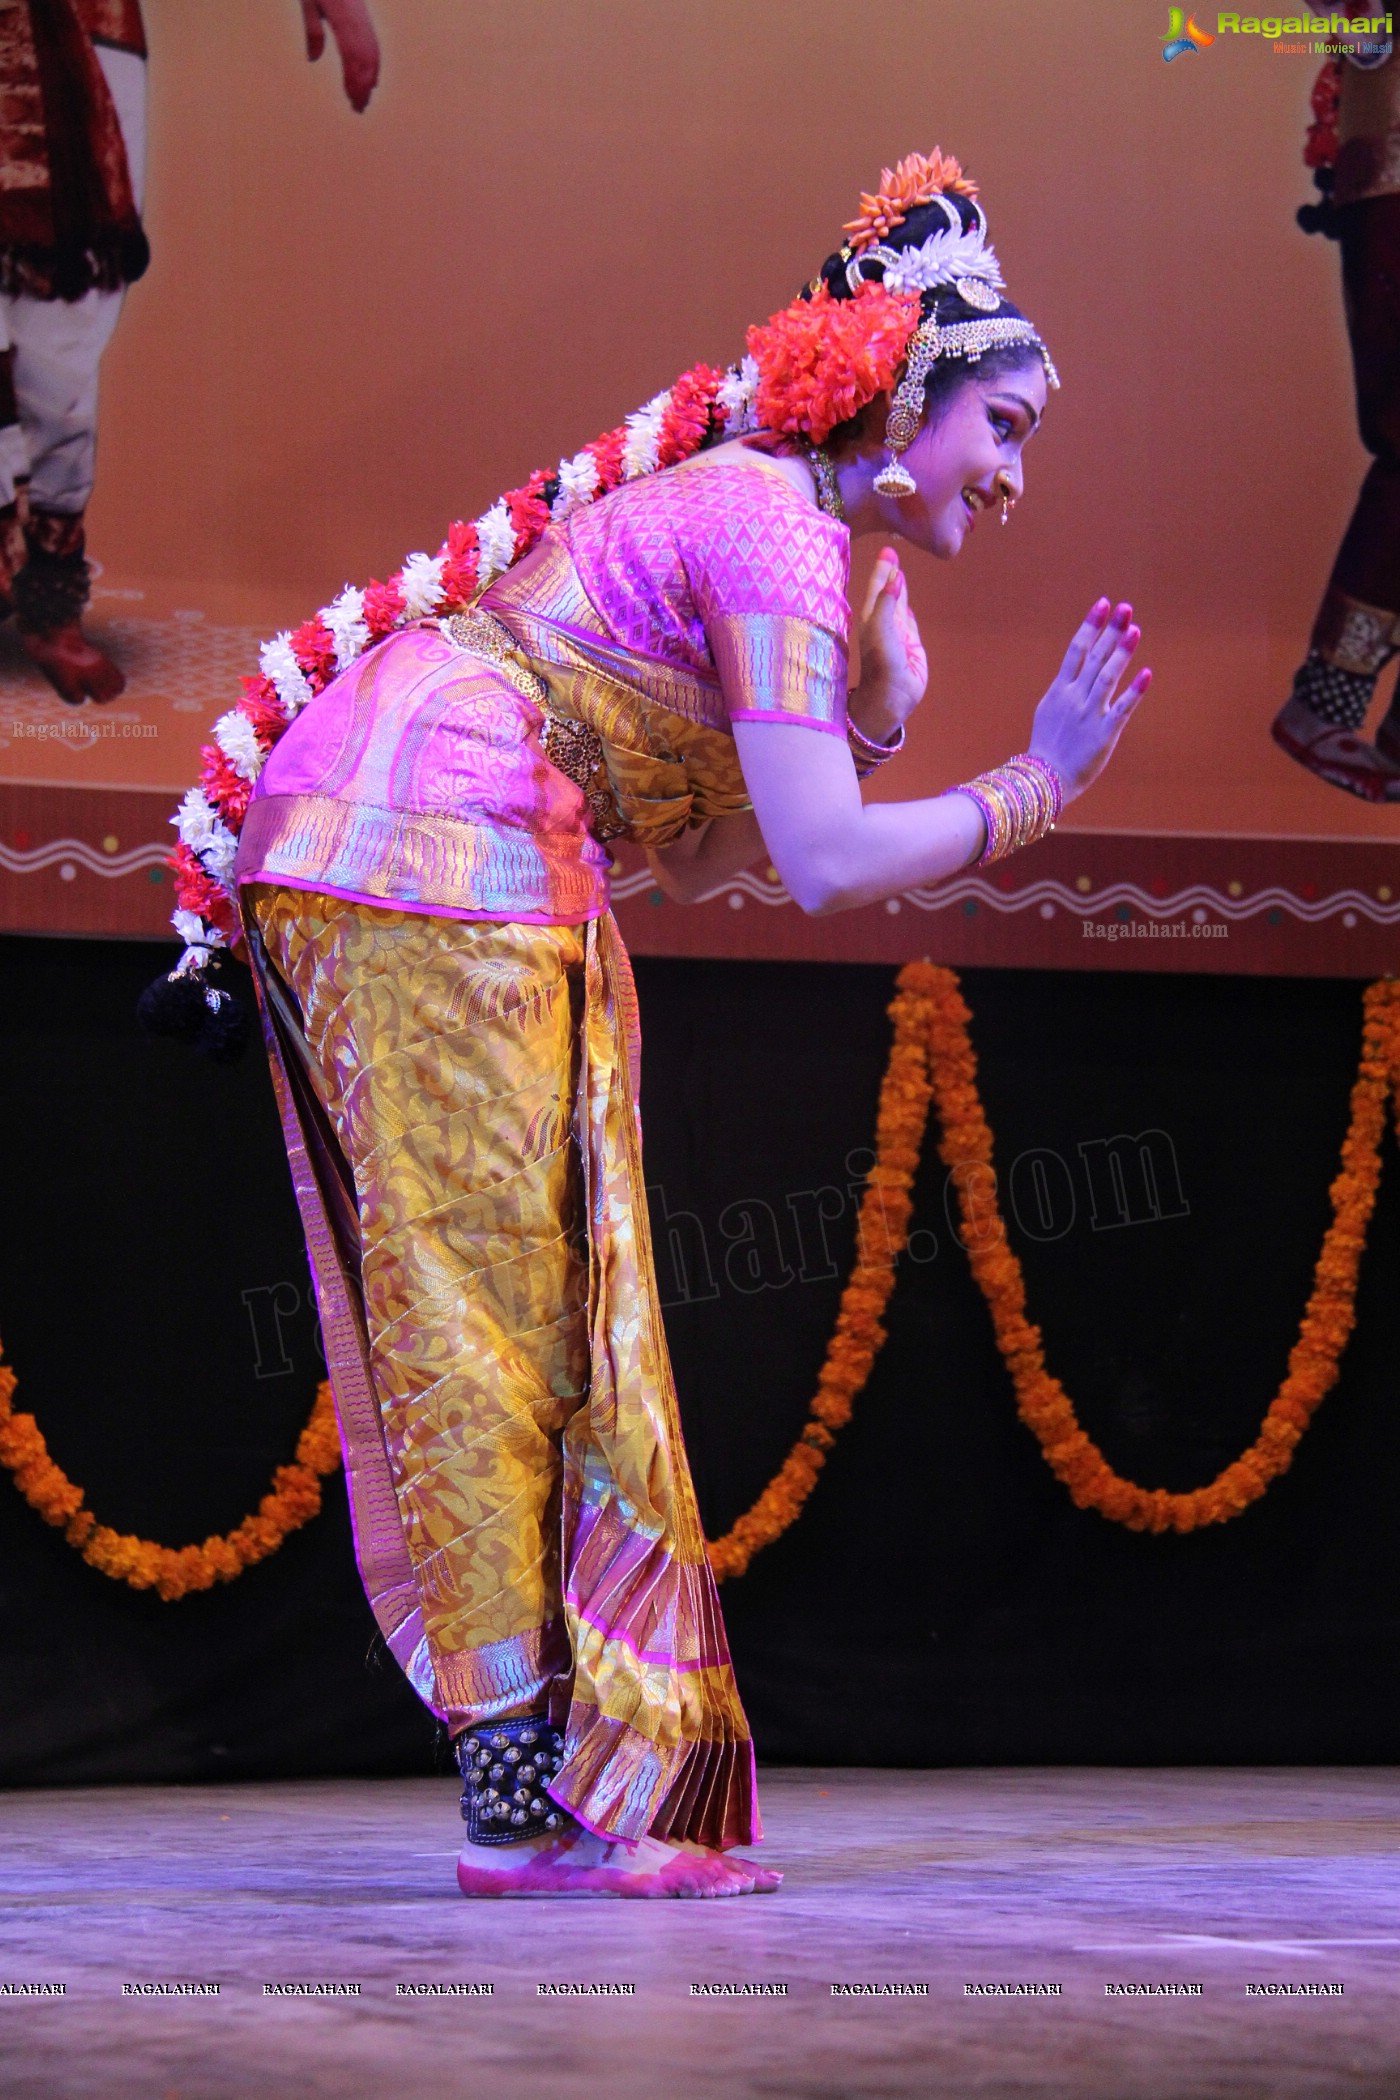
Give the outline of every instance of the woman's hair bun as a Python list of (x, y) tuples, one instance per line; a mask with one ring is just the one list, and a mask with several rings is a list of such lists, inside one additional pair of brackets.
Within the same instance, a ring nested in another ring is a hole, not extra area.
[[(948, 228), (943, 203), (953, 205), (965, 233), (977, 224), (979, 215), (972, 198), (952, 189), (941, 192), (938, 200), (911, 207), (899, 225), (890, 229), (880, 244), (897, 252), (921, 245), (934, 234)], [(847, 300), (854, 294), (848, 271), (859, 260), (861, 277), (870, 282), (882, 282), (885, 266), (870, 253), (857, 258), (848, 247), (827, 257), (817, 276), (834, 300)], [(931, 309), (931, 298), (924, 296), (925, 316)], [(807, 288), (809, 294), (816, 289), (816, 282)]]

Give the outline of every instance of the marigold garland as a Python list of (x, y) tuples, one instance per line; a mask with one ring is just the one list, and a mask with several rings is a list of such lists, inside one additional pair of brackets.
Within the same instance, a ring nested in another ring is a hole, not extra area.
[[(1387, 1099), (1393, 1091), (1400, 1130), (1400, 980), (1379, 980), (1364, 992), (1363, 1043), (1339, 1172), (1330, 1189), (1333, 1211), (1288, 1372), (1252, 1446), (1205, 1487), (1184, 1493), (1144, 1489), (1118, 1475), (1080, 1426), (1068, 1395), (1045, 1366), (1041, 1330), (1027, 1319), (1025, 1281), (996, 1204), (992, 1133), (979, 1096), (967, 1008), (954, 971), (920, 961), (901, 969), (890, 1011), (894, 1035), (877, 1113), (876, 1156), (861, 1203), (856, 1254), (807, 1422), (783, 1465), (752, 1507), (707, 1552), (718, 1581), (744, 1574), (755, 1554), (781, 1536), (800, 1515), (887, 1335), (883, 1322), (912, 1215), (912, 1190), (932, 1104), (941, 1124), (940, 1156), (956, 1177), (968, 1262), (987, 1302), (1021, 1415), (1076, 1504), (1136, 1530), (1187, 1532), (1237, 1516), (1286, 1470), (1312, 1415), (1335, 1383), (1354, 1321), (1358, 1270), (1377, 1191)], [(341, 1461), (330, 1385), (322, 1382), (291, 1464), (278, 1468), (257, 1512), (225, 1535), (177, 1550), (103, 1527), (85, 1506), (83, 1494), (51, 1457), (34, 1416), (13, 1411), (16, 1374), (0, 1361), (0, 1459), (32, 1507), (104, 1574), (171, 1600), (229, 1579), (271, 1554), (321, 1508), (321, 1482)]]
[[(1208, 1485), (1185, 1493), (1144, 1489), (1118, 1475), (1079, 1425), (1072, 1402), (1045, 1364), (1041, 1332), (1027, 1317), (1024, 1277), (996, 1205), (992, 1136), (977, 1090), (975, 1057), (967, 1031), (970, 1016), (952, 972), (915, 964), (900, 977), (927, 983), (932, 1005), (930, 1044), (934, 1093), (942, 1128), (940, 1156), (956, 1172), (968, 1260), (991, 1312), (996, 1338), (1014, 1384), (1020, 1416), (1037, 1438), (1045, 1458), (1077, 1504), (1136, 1530), (1185, 1532), (1229, 1520), (1262, 1496), (1271, 1481), (1287, 1470), (1309, 1420), (1337, 1379), (1341, 1356), (1354, 1326), (1357, 1277), (1379, 1179), (1387, 1097), (1393, 1087), (1400, 1093), (1400, 983), (1387, 979), (1369, 986), (1364, 996), (1363, 1044), (1339, 1172), (1330, 1189), (1334, 1215), (1323, 1242), (1312, 1291), (1283, 1384), (1269, 1407), (1255, 1442)], [(975, 1191), (967, 1167), (984, 1168)]]
[(744, 1572), (754, 1555), (786, 1532), (808, 1499), (838, 1429), (846, 1423), (884, 1337), (883, 1318), (908, 1230), (911, 1186), (933, 1102), (941, 1124), (940, 1155), (955, 1176), (970, 1265), (987, 1302), (1021, 1415), (1074, 1501), (1134, 1530), (1185, 1532), (1228, 1519), (1248, 1507), (1287, 1466), (1312, 1414), (1335, 1382), (1354, 1320), (1356, 1283), (1378, 1182), (1387, 1095), (1394, 1089), (1400, 1130), (1400, 982), (1382, 979), (1364, 993), (1363, 1047), (1339, 1173), (1330, 1190), (1334, 1211), (1287, 1376), (1250, 1448), (1206, 1487), (1185, 1494), (1143, 1489), (1119, 1476), (1079, 1426), (1072, 1403), (1045, 1365), (1040, 1329), (1027, 1320), (1024, 1277), (996, 1205), (992, 1135), (978, 1093), (968, 1011), (953, 970), (917, 961), (902, 968), (890, 1012), (895, 1032), (877, 1125), (877, 1158), (861, 1209), (858, 1255), (807, 1424), (782, 1468), (752, 1508), (708, 1552), (718, 1580)]
[(845, 1289), (809, 1417), (789, 1456), (759, 1498), (723, 1537), (708, 1544), (709, 1558), (718, 1581), (744, 1573), (754, 1555), (789, 1528), (809, 1497), (839, 1430), (846, 1424), (887, 1333), (882, 1321), (895, 1282), (895, 1264), (906, 1243), (916, 1176), (931, 1094), (927, 1052), (934, 990), (905, 970), (899, 978), (897, 995), (889, 1009), (894, 1034), (877, 1113), (876, 1162), (869, 1174), (859, 1216), (856, 1261)]
[(102, 1526), (85, 1504), (84, 1493), (50, 1456), (34, 1415), (14, 1412), (15, 1372), (0, 1361), (0, 1459), (31, 1506), (47, 1523), (63, 1529), (65, 1537), (95, 1569), (136, 1589), (153, 1589), (167, 1602), (236, 1578), (245, 1568), (274, 1554), (287, 1536), (315, 1516), (321, 1508), (321, 1480), (341, 1463), (341, 1455), (330, 1384), (322, 1381), (292, 1463), (275, 1469), (272, 1488), (255, 1511), (224, 1536), (211, 1536), (201, 1544), (174, 1549)]

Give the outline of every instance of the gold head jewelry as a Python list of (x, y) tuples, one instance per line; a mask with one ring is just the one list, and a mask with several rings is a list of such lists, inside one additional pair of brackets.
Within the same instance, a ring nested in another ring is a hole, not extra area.
[(942, 357), (963, 357), (972, 365), (987, 351), (1019, 344), (1033, 346), (1042, 360), (1049, 386), (1057, 389), (1061, 382), (1048, 352), (1032, 323), (1020, 317), (1000, 316), (941, 325), (933, 315), (916, 329), (910, 340), (905, 374), (893, 396), (885, 430), (886, 462), (873, 484), (879, 494), (900, 497), (914, 494), (915, 482), (900, 458), (918, 433), (924, 414), (926, 380), (935, 363)]

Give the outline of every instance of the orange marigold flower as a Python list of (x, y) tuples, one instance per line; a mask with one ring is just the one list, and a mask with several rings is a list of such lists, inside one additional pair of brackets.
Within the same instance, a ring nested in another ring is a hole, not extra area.
[(883, 168), (877, 193), (861, 193), (859, 215), (845, 226), (849, 246), (858, 254), (885, 239), (889, 232), (902, 223), (909, 213), (946, 190), (974, 199), (977, 194), (977, 184), (964, 174), (957, 159), (935, 147), (929, 156), (914, 153), (900, 160), (895, 169)]

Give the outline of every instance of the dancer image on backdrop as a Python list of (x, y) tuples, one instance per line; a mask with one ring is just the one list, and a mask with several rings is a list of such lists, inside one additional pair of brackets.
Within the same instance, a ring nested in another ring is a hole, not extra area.
[(1325, 197), (1298, 214), (1305, 230), (1325, 232), (1340, 242), (1343, 294), (1352, 356), (1360, 436), (1373, 459), (1339, 549), (1290, 698), (1274, 722), (1273, 735), (1284, 750), (1328, 783), (1372, 801), (1400, 801), (1400, 698), (1394, 698), (1372, 744), (1360, 734), (1382, 672), (1400, 648), (1400, 54), (1389, 39), (1355, 37), (1355, 48), (1323, 69), (1313, 93), (1314, 117), (1304, 154)]
[[(66, 703), (109, 702), (124, 690), (124, 675), (81, 626), (91, 587), (84, 519), (95, 481), (99, 368), (130, 286), (148, 267), (149, 249), (141, 221), (145, 181), (147, 49), (139, 0), (13, 0), (0, 11), (0, 619), (13, 611), (21, 646)], [(378, 74), (379, 50), (365, 0), (301, 0), (308, 57), (320, 57), (328, 24), (341, 53), (345, 93), (357, 112), (366, 107)]]
[(898, 751), (927, 672), (897, 553), (884, 546), (859, 625), (862, 679), (846, 690), (851, 534), (894, 535), (945, 562), (1023, 491), (1023, 452), (1058, 381), (1039, 334), (1007, 297), (974, 185), (938, 151), (887, 171), (818, 279), (749, 338), (749, 356), (727, 372), (699, 366), (610, 434), (514, 491), (387, 584), (346, 591), (306, 626), (269, 644), (176, 819), (181, 964), (146, 997), (148, 1019), (217, 1042), (231, 1012), (218, 950), (247, 944), (313, 1268), (341, 1423), (360, 1569), (387, 1645), (454, 1739), (464, 1782), (460, 1887), (470, 1895), (730, 1896), (774, 1886), (778, 1877), (731, 1853), (759, 1837), (753, 1757), (686, 1462), (652, 1266), (640, 1152), (637, 1021), (630, 972), (608, 904), (609, 841), (637, 841), (672, 895), (697, 899), (764, 853), (808, 912), (864, 905), (1032, 843), (1105, 764), (1152, 674), (1125, 679), (1139, 639), (1128, 604), (1092, 606), (1034, 714), (1028, 752), (936, 799), (865, 805), (859, 780)]

